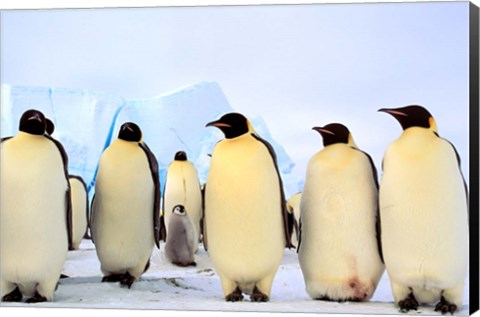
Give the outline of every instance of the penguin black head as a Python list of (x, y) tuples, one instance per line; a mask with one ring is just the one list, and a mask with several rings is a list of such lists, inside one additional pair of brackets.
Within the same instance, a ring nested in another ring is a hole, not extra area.
[(181, 215), (181, 216), (186, 215), (186, 211), (184, 206), (182, 205), (177, 205), (173, 207), (172, 213), (174, 214)]
[(239, 113), (229, 113), (224, 115), (220, 119), (211, 122), (206, 125), (206, 127), (210, 126), (214, 126), (220, 129), (224, 134), (226, 139), (231, 139), (242, 135), (249, 132), (251, 127), (249, 122), (246, 117)]
[(48, 118), (46, 118), (46, 133), (50, 136), (54, 133), (55, 129), (55, 125), (54, 125), (53, 121)]
[(24, 112), (20, 120), (19, 129), (20, 131), (35, 135), (44, 135), (46, 130), (46, 122), (45, 117), (42, 112), (32, 109)]
[(121, 127), (118, 136), (118, 138), (126, 141), (135, 142), (140, 142), (142, 138), (142, 134), (141, 130), (137, 124), (130, 122), (125, 122)]
[(180, 151), (176, 152), (174, 159), (176, 161), (186, 161), (187, 159), (187, 154), (183, 151)]
[(420, 127), (432, 130), (437, 132), (437, 127), (434, 119), (430, 112), (423, 107), (418, 105), (411, 105), (406, 107), (398, 108), (390, 108), (392, 109), (384, 108), (377, 110), (379, 111), (388, 113), (394, 117), (401, 124), (403, 131), (411, 127)]
[(349, 131), (347, 127), (342, 124), (338, 123), (332, 123), (322, 127), (313, 127), (312, 129), (320, 133), (323, 139), (323, 144), (326, 148), (326, 146), (338, 143), (342, 143), (347, 144), (352, 143), (352, 139)]

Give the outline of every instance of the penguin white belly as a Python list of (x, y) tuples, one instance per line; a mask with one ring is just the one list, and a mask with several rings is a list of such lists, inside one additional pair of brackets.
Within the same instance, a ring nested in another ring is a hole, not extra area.
[(79, 179), (73, 178), (69, 178), (71, 188), (72, 208), (72, 242), (74, 249), (78, 249), (87, 229), (87, 194), (83, 185)]
[(390, 277), (394, 282), (410, 287), (415, 287), (429, 291), (418, 299), (424, 302), (431, 302), (432, 292), (439, 298), (441, 290), (454, 287), (463, 283), (468, 263), (468, 226), (466, 196), (462, 179), (454, 151), (448, 143), (430, 133), (411, 135), (417, 128), (410, 128), (388, 148), (384, 160), (384, 173), (382, 177), (380, 189), (380, 201), (382, 228), (382, 240), (385, 263)]
[[(142, 274), (154, 247), (153, 221), (154, 187), (147, 159), (141, 148), (136, 144), (130, 144), (121, 140), (116, 140), (104, 153), (100, 162), (96, 183), (93, 208), (92, 235), (103, 272), (107, 274), (122, 274), (128, 271), (133, 276), (137, 278)], [(129, 147), (135, 147), (128, 150), (129, 154), (125, 155), (124, 149)]]
[(283, 229), (279, 180), (272, 159), (264, 145), (247, 135), (231, 140), (224, 140), (217, 144), (213, 153), (206, 188), (206, 225), (209, 253), (218, 273), (236, 282), (248, 292), (252, 284), (266, 276), (275, 274), (280, 263), (285, 245), (285, 239)]
[[(31, 286), (26, 290), (31, 296), (37, 283), (43, 283), (47, 281), (54, 286), (57, 282), (63, 268), (68, 249), (68, 244), (66, 218), (66, 193), (68, 187), (61, 156), (54, 143), (41, 136), (32, 142), (20, 132), (18, 136), (2, 143), (2, 152), (0, 177), (1, 189), (1, 231), (1, 254), (0, 259), (2, 286), (4, 281), (11, 283), (25, 284)], [(42, 294), (49, 300), (53, 299), (53, 288), (50, 294)], [(6, 290), (2, 290), (2, 297)]]
[(187, 215), (191, 218), (194, 224), (195, 232), (197, 242), (200, 232), (200, 221), (202, 214), (202, 199), (200, 186), (197, 173), (193, 165), (189, 162), (177, 162), (175, 161), (170, 164), (168, 172), (164, 198), (165, 200), (165, 222), (167, 226), (167, 236), (168, 234), (168, 223), (174, 207), (179, 204), (183, 205), (187, 211)]
[(349, 300), (366, 300), (372, 296), (384, 269), (378, 251), (375, 230), (375, 221), (377, 192), (368, 158), (362, 153), (342, 144), (336, 144), (324, 149), (310, 160), (300, 208), (302, 227), (302, 234), (299, 252), (299, 261), (305, 281), (307, 291), (313, 299)]

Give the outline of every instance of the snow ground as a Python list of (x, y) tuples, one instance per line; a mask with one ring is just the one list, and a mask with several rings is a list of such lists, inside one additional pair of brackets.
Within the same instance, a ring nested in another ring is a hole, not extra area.
[[(360, 303), (347, 302), (341, 303), (311, 300), (306, 293), (302, 274), (299, 266), (296, 251), (287, 249), (273, 284), (270, 302), (264, 303), (251, 303), (246, 295), (243, 302), (229, 303), (224, 300), (219, 279), (215, 272), (207, 254), (201, 246), (196, 256), (197, 267), (181, 268), (169, 263), (163, 256), (164, 243), (159, 250), (155, 249), (152, 256), (150, 269), (129, 289), (121, 288), (118, 283), (101, 283), (100, 264), (91, 240), (83, 240), (79, 250), (69, 252), (63, 272), (70, 277), (61, 280), (53, 302), (32, 304), (18, 303), (1, 303), (2, 308), (7, 307), (32, 307), (79, 308), (88, 309), (99, 308), (141, 310), (209, 311), (244, 312), (282, 312), (295, 313), (392, 315), (399, 314), (398, 309), (394, 306), (387, 274), (383, 276), (370, 302)], [(407, 315), (439, 315), (432, 306), (421, 306), (417, 312), (411, 312)], [(465, 288), (464, 305), (455, 315), (468, 315), (468, 279)], [(7, 310), (16, 313), (15, 309)], [(69, 308), (67, 312), (76, 310)], [(25, 312), (32, 312), (28, 308)]]

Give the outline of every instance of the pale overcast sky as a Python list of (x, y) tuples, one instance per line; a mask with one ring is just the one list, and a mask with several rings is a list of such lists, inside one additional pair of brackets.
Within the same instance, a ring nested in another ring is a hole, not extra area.
[(263, 117), (275, 139), (282, 144), (296, 164), (295, 172), (303, 177), (308, 159), (322, 147), (321, 138), (311, 127), (340, 121), (349, 127), (358, 146), (372, 155), (379, 171), (384, 150), (401, 132), (400, 125), (389, 115), (377, 112), (378, 108), (420, 104), (426, 106), (436, 118), (440, 134), (454, 143), (460, 152), (464, 172), (468, 175), (468, 6), (468, 2), (391, 3), (188, 7), (141, 8), (133, 9), (80, 9), (3, 11), (1, 17), (1, 80), (2, 84), (60, 87), (101, 91), (117, 94), (127, 99), (148, 98), (201, 81), (218, 81), (232, 108), (247, 115)]

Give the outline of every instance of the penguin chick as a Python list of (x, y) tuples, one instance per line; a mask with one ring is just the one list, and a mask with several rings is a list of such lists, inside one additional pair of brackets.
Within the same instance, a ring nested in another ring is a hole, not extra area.
[(167, 211), (165, 214), (165, 221), (167, 225), (167, 237), (168, 235), (168, 226), (169, 220), (176, 205), (183, 205), (188, 212), (187, 216), (192, 219), (194, 226), (194, 233), (196, 237), (195, 252), (198, 250), (198, 243), (200, 239), (200, 222), (203, 214), (202, 201), (202, 193), (197, 170), (193, 164), (188, 160), (187, 155), (184, 151), (178, 151), (175, 155), (174, 159), (170, 164), (167, 170), (165, 188), (163, 194), (163, 210)]
[(119, 281), (121, 286), (130, 288), (133, 283), (148, 269), (152, 252), (155, 245), (159, 248), (160, 226), (160, 197), (157, 159), (142, 140), (142, 133), (139, 126), (131, 122), (122, 124), (117, 139), (105, 150), (100, 159), (95, 185), (95, 193), (92, 204), (91, 229), (92, 238), (101, 266), (101, 270), (104, 275), (102, 282), (114, 282)]
[(246, 117), (238, 113), (229, 113), (217, 120), (206, 124), (220, 129), (226, 137), (216, 144), (213, 151), (205, 189), (205, 239), (208, 239), (208, 252), (216, 271), (220, 278), (226, 301), (239, 301), (243, 299), (242, 293), (249, 294), (252, 301), (257, 302), (269, 300), (273, 280), (282, 258), (285, 246), (291, 247), (282, 181), (278, 169), (275, 154), (271, 145), (257, 135)]
[(82, 239), (86, 236), (88, 227), (88, 215), (89, 211), (88, 200), (87, 188), (85, 183), (83, 179), (79, 176), (73, 175), (69, 175), (69, 181), (71, 189), (72, 209), (72, 221), (73, 235), (72, 240), (74, 250), (78, 250)]
[(422, 303), (428, 304), (438, 302), (434, 310), (453, 313), (462, 306), (464, 287), (468, 264), (468, 195), (465, 183), (460, 167), (460, 157), (452, 144), (439, 136), (436, 122), (428, 110), (418, 105), (411, 105), (403, 108), (378, 109), (393, 116), (400, 124), (403, 131), (400, 136), (388, 146), (384, 154), (383, 169), (379, 195), (383, 246), (385, 263), (395, 301), (402, 312), (416, 309)]
[(299, 262), (304, 278), (307, 292), (312, 299), (338, 301), (366, 301), (373, 295), (384, 269), (379, 245), (378, 226), (378, 205), (377, 201), (378, 187), (376, 170), (370, 156), (357, 147), (348, 128), (338, 122), (321, 127), (312, 128), (322, 135), (324, 148), (313, 156), (308, 163), (300, 207), (301, 235), (298, 250)]
[(2, 139), (0, 147), (1, 156), (0, 165), (0, 219), (0, 286), (1, 300), (7, 302), (20, 302), (24, 295), (28, 296), (27, 303), (52, 301), (71, 242), (71, 211), (70, 190), (67, 173), (68, 159), (63, 146), (45, 133), (46, 126), (44, 114), (34, 108), (23, 113), (20, 120), (19, 131), (15, 136)]
[(167, 223), (168, 225), (168, 229), (167, 239), (165, 247), (165, 253), (168, 260), (174, 264), (180, 266), (195, 266), (194, 255), (197, 244), (197, 238), (193, 221), (188, 215), (186, 210), (183, 205), (176, 205), (173, 209), (170, 217)]

